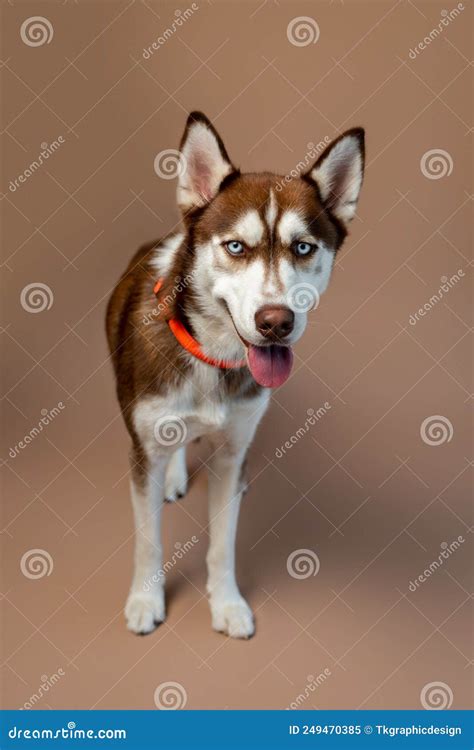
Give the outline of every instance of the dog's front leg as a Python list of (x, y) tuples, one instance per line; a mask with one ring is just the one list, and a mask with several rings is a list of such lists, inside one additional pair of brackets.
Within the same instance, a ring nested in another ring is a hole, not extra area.
[(213, 457), (210, 462), (209, 483), (209, 504), (210, 542), (207, 556), (208, 576), (207, 588), (209, 593), (213, 629), (238, 638), (248, 638), (254, 634), (254, 623), (251, 609), (240, 593), (235, 576), (235, 544), (239, 510), (243, 491), (241, 479), (241, 473), (245, 450), (235, 454), (224, 445)]
[(220, 434), (210, 440), (215, 450), (210, 461), (209, 486), (210, 542), (207, 558), (208, 570), (208, 589), (213, 625), (214, 629), (234, 637), (247, 638), (254, 634), (254, 621), (251, 609), (240, 593), (235, 576), (235, 544), (239, 510), (244, 488), (242, 473), (245, 456), (254, 436), (258, 424), (268, 405), (269, 393), (264, 390), (260, 395), (233, 407), (231, 421), (224, 435)]
[(135, 633), (144, 634), (151, 632), (165, 617), (164, 580), (160, 529), (161, 513), (164, 497), (165, 476), (168, 460), (168, 456), (157, 456), (151, 463), (143, 459), (139, 464), (134, 462), (132, 468), (131, 494), (135, 523), (135, 563), (133, 581), (126, 605), (125, 612), (128, 628)]

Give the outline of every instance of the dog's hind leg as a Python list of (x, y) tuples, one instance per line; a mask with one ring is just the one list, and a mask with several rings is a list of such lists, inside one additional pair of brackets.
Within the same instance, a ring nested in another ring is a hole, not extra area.
[(134, 455), (132, 463), (131, 496), (135, 522), (135, 564), (132, 584), (125, 609), (125, 615), (129, 629), (138, 634), (150, 633), (165, 617), (164, 579), (160, 530), (160, 523), (164, 494), (165, 474), (169, 458), (165, 456), (157, 456), (152, 465), (146, 458), (141, 456), (139, 462)]
[(188, 476), (186, 464), (186, 447), (181, 445), (173, 454), (171, 458), (166, 471), (165, 486), (165, 500), (168, 502), (173, 502), (179, 499), (185, 495), (187, 490)]

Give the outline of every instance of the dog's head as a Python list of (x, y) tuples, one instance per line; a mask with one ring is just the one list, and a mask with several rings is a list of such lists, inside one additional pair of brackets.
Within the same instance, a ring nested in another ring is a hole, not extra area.
[(306, 173), (290, 180), (271, 173), (243, 174), (234, 167), (218, 134), (207, 118), (202, 113), (191, 113), (181, 143), (182, 166), (177, 196), (192, 238), (197, 291), (201, 307), (212, 317), (218, 316), (232, 338), (238, 336), (246, 349), (249, 367), (256, 381), (265, 386), (274, 387), (284, 382), (290, 374), (292, 359), (291, 346), (301, 337), (306, 325), (308, 311), (315, 305), (328, 284), (336, 251), (341, 245), (347, 232), (347, 226), (354, 215), (363, 177), (364, 161), (364, 131), (359, 128), (347, 131), (330, 144)]

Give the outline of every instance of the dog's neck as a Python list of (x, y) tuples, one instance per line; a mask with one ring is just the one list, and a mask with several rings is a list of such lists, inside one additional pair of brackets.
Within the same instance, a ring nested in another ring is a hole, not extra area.
[(206, 355), (219, 360), (238, 360), (244, 357), (245, 351), (243, 345), (236, 333), (230, 316), (221, 303), (208, 298), (203, 299), (202, 295), (196, 296), (185, 294), (183, 302), (184, 317), (190, 324), (192, 335), (197, 339)]
[(170, 310), (173, 316), (179, 319), (200, 344), (204, 354), (214, 359), (227, 360), (241, 360), (246, 352), (236, 332), (229, 314), (222, 303), (214, 299), (210, 291), (208, 270), (202, 261), (199, 248), (193, 246), (193, 234), (190, 227), (185, 227), (186, 231), (168, 238), (159, 249), (154, 261), (154, 268), (160, 277), (179, 280), (180, 291)]

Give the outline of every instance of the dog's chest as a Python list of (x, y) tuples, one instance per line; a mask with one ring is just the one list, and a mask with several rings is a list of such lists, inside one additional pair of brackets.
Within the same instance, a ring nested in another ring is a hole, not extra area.
[(217, 378), (206, 375), (190, 380), (178, 390), (169, 393), (165, 396), (146, 396), (139, 401), (135, 407), (133, 416), (135, 428), (139, 438), (149, 455), (166, 448), (176, 449), (179, 445), (184, 445), (202, 436), (225, 430), (232, 418), (233, 403), (231, 399), (223, 399), (218, 396)]

